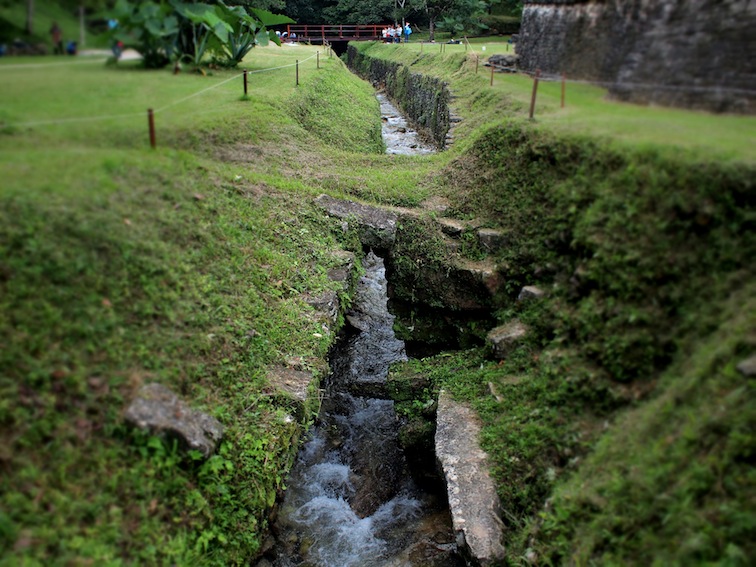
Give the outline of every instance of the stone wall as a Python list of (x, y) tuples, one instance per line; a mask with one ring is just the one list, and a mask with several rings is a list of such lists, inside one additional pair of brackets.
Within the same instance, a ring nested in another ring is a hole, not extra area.
[(450, 93), (446, 84), (437, 78), (410, 72), (408, 67), (394, 62), (363, 55), (358, 49), (350, 45), (347, 50), (347, 65), (351, 70), (377, 87), (383, 88), (393, 101), (398, 103), (405, 115), (428, 136), (429, 136), (440, 150), (447, 145), (451, 122), (451, 117), (449, 107)]
[(566, 73), (569, 77), (604, 82), (616, 98), (643, 103), (652, 103), (727, 112), (756, 112), (756, 0), (555, 0), (540, 2), (526, 0), (517, 50), (521, 68), (532, 71), (540, 69), (545, 73)]

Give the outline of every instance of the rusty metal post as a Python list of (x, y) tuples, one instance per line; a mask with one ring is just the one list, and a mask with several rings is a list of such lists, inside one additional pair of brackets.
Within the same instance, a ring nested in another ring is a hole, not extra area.
[(316, 51), (316, 61), (317, 69), (320, 69), (319, 60), (319, 51)]
[(530, 109), (529, 114), (529, 118), (532, 119), (534, 118), (534, 114), (536, 99), (539, 80), (540, 74), (540, 69), (538, 69), (535, 74), (532, 92)]
[(295, 70), (296, 82), (296, 86), (299, 86), (299, 60), (296, 60)]
[(480, 57), (477, 54), (476, 56), (476, 62), (475, 71), (476, 75), (478, 73), (478, 69)]
[(243, 79), (244, 93), (245, 97), (248, 93), (248, 79), (247, 70), (245, 69), (243, 75)]
[(489, 61), (489, 64), (491, 65), (491, 69), (490, 86), (493, 86), (494, 78), (494, 72), (495, 68), (494, 64)]
[(561, 95), (561, 108), (565, 108), (565, 102), (566, 80), (566, 74), (562, 73)]
[(156, 141), (154, 119), (154, 113), (152, 108), (148, 108), (148, 121), (150, 144), (151, 148), (156, 149)]

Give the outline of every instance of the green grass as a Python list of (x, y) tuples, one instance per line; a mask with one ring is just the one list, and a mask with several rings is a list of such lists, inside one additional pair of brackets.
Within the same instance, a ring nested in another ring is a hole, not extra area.
[[(338, 262), (335, 249), (360, 250), (357, 238), (311, 205), (319, 192), (411, 207), (432, 194), (449, 197), (453, 214), (508, 231), (511, 245), (496, 258), (508, 271), (497, 315), (503, 321), (518, 316), (535, 330), (526, 343), (504, 362), (490, 361), (481, 348), (410, 363), (405, 369), (427, 379), (423, 400), (407, 401), (411, 409), (427, 408), (428, 396), (441, 385), (472, 401), (486, 423), (484, 438), (506, 514), (508, 560), (517, 565), (530, 551), (547, 563), (737, 563), (752, 555), (752, 387), (732, 367), (752, 351), (753, 149), (746, 142), (751, 119), (611, 104), (594, 88), (576, 87), (565, 112), (556, 107), (555, 85), (545, 85), (536, 123), (527, 122), (528, 80), (497, 74), (494, 88), (463, 46), (448, 46), (444, 54), (414, 45), (362, 47), (450, 81), (462, 119), (450, 151), (426, 158), (379, 154), (371, 88), (348, 74), (340, 61), (322, 56), (317, 70), (312, 46), (254, 49), (244, 65), (253, 72), (246, 100), (238, 71), (182, 74), (51, 58), (0, 61), (0, 177), (0, 564), (249, 564), (262, 544), (270, 505), (280, 493), (301, 431), (313, 417), (314, 403), (301, 415), (293, 402), (269, 389), (267, 370), (274, 363), (311, 370), (320, 377), (335, 328), (324, 328), (305, 299), (334, 288), (325, 273)], [(203, 463), (158, 440), (126, 429), (120, 413), (140, 383), (160, 381), (223, 422), (227, 434), (218, 455)], [(525, 283), (538, 283), (551, 292), (543, 302), (517, 306), (511, 300)], [(146, 108), (156, 108), (157, 150), (148, 147)], [(423, 245), (406, 247), (437, 259), (430, 237)], [(662, 123), (665, 138), (641, 125)], [(294, 61), (300, 60), (300, 87), (294, 86)]]
[[(505, 360), (492, 362), (482, 348), (411, 362), (391, 370), (395, 380), (421, 384), (417, 400), (408, 400), (402, 388), (401, 411), (416, 419), (438, 388), (446, 388), (474, 405), (484, 421), (483, 443), (490, 456), (504, 515), (507, 564), (633, 565), (748, 564), (754, 557), (754, 481), (752, 476), (754, 397), (752, 381), (733, 370), (736, 364), (754, 352), (753, 319), (753, 204), (754, 176), (752, 144), (746, 144), (754, 118), (639, 107), (605, 101), (597, 89), (582, 86), (569, 130), (558, 105), (556, 85), (547, 85), (545, 112), (533, 123), (526, 119), (530, 80), (498, 74), (493, 88), (474, 75), (474, 62), (461, 51), (420, 51), (415, 46), (360, 46), (372, 56), (389, 58), (450, 81), (462, 122), (457, 126), (451, 161), (436, 175), (434, 191), (446, 195), (452, 205), (448, 214), (502, 230), (508, 245), (495, 257), (506, 280), (496, 316), (503, 323), (517, 317), (531, 328), (528, 338)], [(431, 261), (445, 252), (428, 237), (422, 242), (429, 250), (408, 252), (407, 263)], [(513, 302), (522, 286), (537, 284), (549, 293), (545, 300), (523, 304)]]
[[(604, 88), (569, 81), (566, 87), (565, 108), (561, 109), (561, 81), (543, 81), (539, 81), (534, 127), (551, 132), (576, 136), (589, 136), (620, 147), (663, 149), (667, 151), (672, 148), (696, 152), (696, 161), (737, 162), (756, 163), (756, 146), (753, 142), (756, 129), (756, 119), (752, 116), (716, 114), (670, 108), (635, 105), (608, 100)], [(412, 65), (417, 71), (455, 80), (458, 108), (472, 110), (473, 130), (483, 121), (497, 126), (517, 118), (528, 120), (533, 80), (522, 74), (495, 73), (492, 87), (490, 68), (483, 65), (492, 53), (507, 53), (508, 43), (479, 38), (470, 46), (414, 43), (397, 45), (365, 44), (358, 47), (370, 56), (384, 58)], [(485, 114), (472, 107), (476, 102), (493, 96), (499, 101), (498, 105), (485, 102)], [(463, 133), (469, 134), (471, 130), (462, 124)], [(478, 71), (475, 77), (476, 58), (479, 58)]]
[[(338, 262), (334, 250), (359, 248), (355, 235), (337, 230), (309, 201), (319, 191), (287, 172), (301, 169), (300, 159), (317, 167), (316, 152), (322, 143), (286, 113), (317, 77), (313, 48), (254, 50), (247, 67), (252, 70), (291, 65), (300, 58), (301, 91), (294, 86), (294, 67), (251, 76), (249, 100), (242, 100), (242, 78), (232, 71), (208, 76), (141, 71), (129, 65), (72, 64), (49, 66), (40, 58), (37, 67), (2, 66), (5, 82), (0, 168), (3, 178), (0, 230), (1, 396), (0, 554), (3, 564), (129, 563), (236, 564), (248, 562), (260, 547), (269, 508), (281, 489), (301, 431), (315, 407), (293, 422), (286, 416), (298, 415), (292, 402), (270, 390), (267, 380), (268, 365), (281, 364), (310, 370), (319, 378), (334, 329), (324, 328), (304, 299), (333, 288), (325, 273)], [(164, 382), (192, 403), (218, 417), (227, 431), (219, 453), (204, 464), (123, 426), (121, 412), (139, 385), (150, 381)], [(158, 149), (149, 149), (146, 114), (147, 107), (164, 108), (156, 114)], [(325, 60), (319, 73), (350, 77), (337, 60)], [(340, 82), (363, 102), (369, 88), (356, 80)], [(348, 130), (352, 124), (332, 120), (332, 130)]]

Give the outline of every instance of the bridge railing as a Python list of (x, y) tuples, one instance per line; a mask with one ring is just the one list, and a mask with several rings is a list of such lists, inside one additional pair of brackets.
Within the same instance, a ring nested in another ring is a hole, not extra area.
[(382, 30), (390, 25), (388, 24), (339, 25), (307, 25), (288, 25), (286, 30), (288, 39), (298, 41), (333, 41), (374, 40), (382, 38)]

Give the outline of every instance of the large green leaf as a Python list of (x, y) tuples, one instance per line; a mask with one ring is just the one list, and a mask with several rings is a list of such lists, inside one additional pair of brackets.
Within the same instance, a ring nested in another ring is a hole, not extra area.
[(259, 45), (264, 47), (268, 45), (269, 41), (269, 37), (268, 32), (264, 27), (257, 32), (255, 36), (255, 45)]
[(260, 9), (252, 8), (251, 11), (256, 18), (266, 27), (283, 24), (295, 23), (296, 22), (287, 16), (279, 14), (274, 14), (268, 11)]

